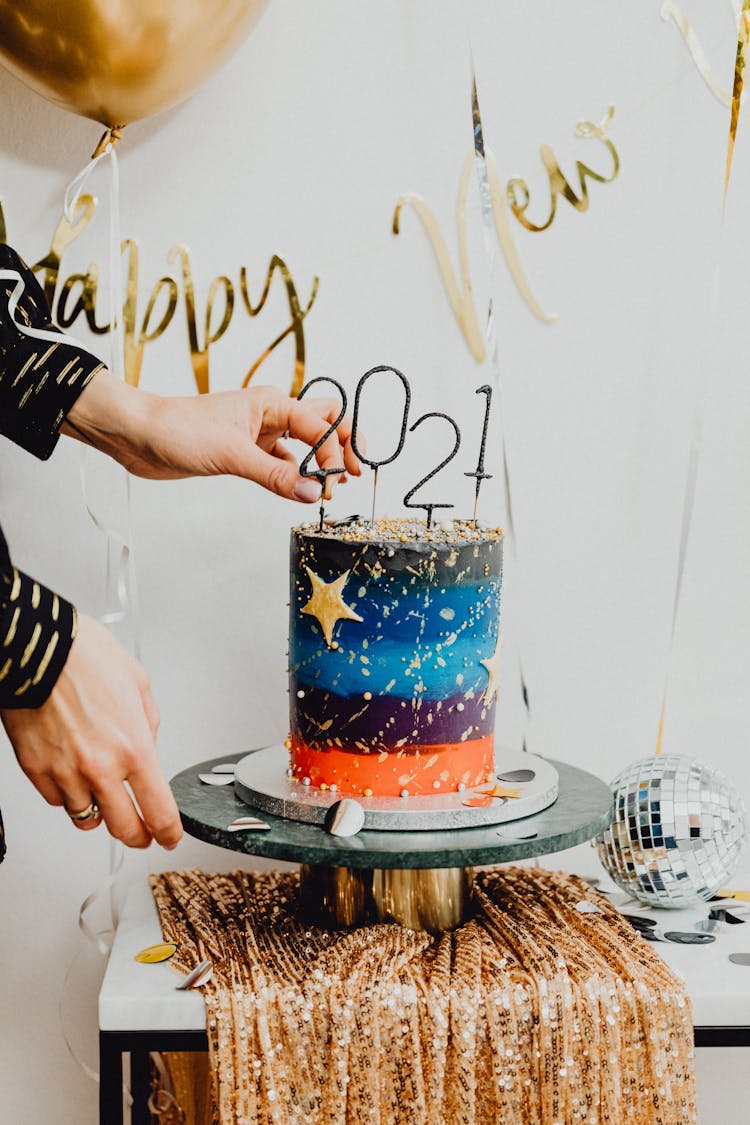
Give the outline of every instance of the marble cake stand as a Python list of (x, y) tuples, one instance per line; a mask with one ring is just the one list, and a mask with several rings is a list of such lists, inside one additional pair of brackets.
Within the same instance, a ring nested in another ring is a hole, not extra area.
[[(535, 815), (513, 822), (513, 833), (522, 829), (535, 834), (526, 839), (512, 839), (502, 835), (510, 826), (484, 826), (433, 831), (378, 831), (365, 829), (351, 838), (332, 837), (320, 826), (256, 810), (237, 797), (233, 786), (217, 787), (202, 784), (198, 777), (220, 762), (240, 762), (245, 753), (207, 760), (177, 774), (170, 782), (187, 832), (196, 838), (234, 851), (301, 863), (301, 897), (309, 917), (323, 925), (353, 926), (368, 921), (396, 921), (411, 928), (439, 932), (459, 926), (470, 913), (474, 866), (508, 862), (567, 849), (594, 837), (611, 822), (612, 796), (608, 786), (592, 774), (562, 762), (553, 762), (559, 777), (559, 795), (554, 804)], [(228, 825), (239, 816), (254, 814), (271, 826), (269, 831), (228, 832)]]

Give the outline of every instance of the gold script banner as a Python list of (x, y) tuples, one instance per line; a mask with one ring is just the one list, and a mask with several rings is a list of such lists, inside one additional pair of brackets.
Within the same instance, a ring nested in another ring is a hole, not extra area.
[[(181, 304), (196, 388), (201, 395), (210, 391), (210, 348), (226, 334), (241, 309), (251, 319), (262, 314), (277, 274), (288, 303), (289, 320), (261, 352), (242, 379), (242, 387), (247, 386), (263, 363), (288, 336), (294, 340), (294, 358), (289, 393), (296, 397), (305, 382), (305, 321), (315, 302), (320, 282), (316, 275), (304, 304), (285, 259), (275, 253), (269, 260), (260, 294), (256, 298), (250, 291), (247, 268), (242, 266), (236, 281), (223, 273), (212, 279), (203, 310), (198, 307), (191, 252), (185, 244), (174, 245), (166, 256), (175, 273), (162, 275), (153, 284), (144, 310), (141, 306), (140, 244), (134, 239), (123, 239), (121, 250), (126, 262), (126, 293), (123, 312), (126, 381), (139, 386), (145, 347), (162, 336), (176, 319)], [(530, 233), (546, 232), (555, 220), (560, 196), (580, 213), (589, 210), (589, 181), (607, 185), (619, 176), (619, 155), (607, 132), (615, 110), (611, 106), (602, 122), (580, 121), (575, 128), (576, 137), (597, 140), (606, 148), (612, 165), (604, 173), (576, 160), (576, 188), (571, 185), (549, 145), (540, 145), (540, 157), (548, 178), (549, 200), (545, 214), (535, 220), (528, 216), (532, 196), (525, 180), (516, 176), (503, 185), (497, 162), (488, 148), (486, 157), (493, 221), (500, 248), (514, 282), (531, 312), (544, 323), (554, 323), (556, 315), (546, 312), (537, 299), (526, 276), (513, 235), (511, 217)], [(61, 277), (62, 257), (94, 219), (98, 203), (91, 194), (81, 194), (72, 222), (63, 214), (53, 234), (48, 252), (32, 267), (39, 276), (56, 323), (67, 330), (82, 316), (95, 337), (110, 332), (109, 320), (96, 317), (100, 275), (98, 263), (91, 263), (86, 270)], [(467, 157), (460, 176), (457, 203), (458, 279), (437, 218), (424, 197), (412, 192), (401, 195), (393, 214), (392, 231), (399, 234), (403, 207), (410, 206), (416, 212), (432, 246), (449, 302), (470, 350), (478, 364), (485, 360), (486, 348), (473, 297), (468, 258), (466, 206), (475, 161), (473, 152)], [(0, 200), (0, 241), (7, 241), (6, 220)]]
[[(181, 298), (196, 390), (203, 394), (210, 390), (209, 348), (226, 334), (239, 307), (252, 319), (263, 312), (277, 274), (287, 297), (289, 319), (283, 329), (269, 342), (244, 376), (242, 386), (247, 386), (263, 362), (288, 336), (294, 340), (294, 359), (289, 394), (296, 397), (303, 386), (305, 373), (305, 322), (318, 294), (319, 278), (314, 277), (307, 302), (301, 302), (295, 281), (284, 259), (274, 253), (268, 263), (262, 290), (257, 298), (251, 293), (247, 269), (241, 266), (237, 282), (222, 273), (210, 283), (204, 309), (199, 311), (190, 249), (181, 243), (171, 248), (166, 259), (176, 270), (155, 280), (144, 310), (140, 307), (141, 280), (138, 242), (127, 238), (121, 245), (127, 268), (126, 294), (123, 312), (125, 335), (125, 367), (128, 384), (139, 385), (145, 346), (162, 336), (176, 318)], [(86, 193), (80, 197), (73, 223), (62, 216), (53, 235), (48, 252), (31, 268), (38, 274), (57, 325), (67, 330), (83, 315), (93, 335), (104, 335), (111, 329), (107, 320), (97, 318), (100, 266), (93, 262), (84, 273), (75, 272), (61, 278), (62, 256), (93, 220), (98, 203), (94, 197)], [(6, 218), (0, 201), (0, 241), (7, 242)]]

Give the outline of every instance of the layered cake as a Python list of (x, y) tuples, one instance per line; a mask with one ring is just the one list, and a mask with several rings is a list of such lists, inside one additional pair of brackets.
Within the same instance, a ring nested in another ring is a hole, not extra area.
[(499, 637), (503, 532), (461, 520), (444, 521), (428, 530), (424, 522), (409, 520), (357, 520), (320, 529), (312, 523), (291, 531), (289, 659), (291, 771), (297, 781), (317, 788), (368, 797), (422, 796), (459, 791), (491, 780), (494, 770), (494, 725), (499, 672)]

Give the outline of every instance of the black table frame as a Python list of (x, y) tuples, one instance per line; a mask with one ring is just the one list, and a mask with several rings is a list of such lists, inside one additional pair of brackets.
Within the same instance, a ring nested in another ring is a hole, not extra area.
[[(151, 1118), (148, 1107), (151, 1078), (149, 1053), (163, 1051), (204, 1053), (208, 1048), (206, 1031), (142, 1031), (99, 1031), (100, 1055), (100, 1125), (123, 1125), (123, 1054), (130, 1054), (132, 1104), (130, 1117), (131, 1125), (150, 1125)], [(694, 1027), (694, 1041), (697, 1048), (720, 1047), (750, 1047), (750, 1025), (707, 1025)]]

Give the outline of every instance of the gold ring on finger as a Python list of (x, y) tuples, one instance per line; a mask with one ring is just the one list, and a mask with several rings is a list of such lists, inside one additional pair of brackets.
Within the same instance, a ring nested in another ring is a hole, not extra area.
[(65, 808), (71, 820), (75, 823), (82, 823), (91, 820), (97, 820), (101, 819), (101, 813), (99, 808), (95, 801), (92, 801), (87, 807), (82, 810), (75, 812)]

